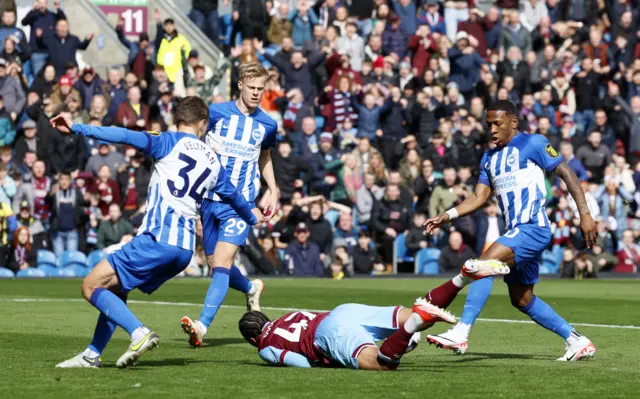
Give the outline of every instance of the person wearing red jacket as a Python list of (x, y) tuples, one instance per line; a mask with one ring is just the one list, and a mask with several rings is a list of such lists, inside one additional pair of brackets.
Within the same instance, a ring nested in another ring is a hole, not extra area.
[(619, 261), (616, 267), (614, 268), (614, 272), (621, 273), (637, 273), (640, 262), (640, 246), (634, 242), (633, 230), (625, 230), (622, 235), (622, 244), (617, 256)]

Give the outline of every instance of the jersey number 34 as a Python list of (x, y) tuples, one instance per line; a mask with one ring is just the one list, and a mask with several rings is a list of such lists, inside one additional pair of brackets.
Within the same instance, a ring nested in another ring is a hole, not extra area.
[(179, 159), (187, 164), (187, 165), (180, 169), (178, 173), (179, 176), (183, 181), (180, 189), (176, 188), (176, 183), (172, 180), (167, 180), (167, 185), (172, 195), (178, 198), (182, 198), (187, 194), (197, 202), (198, 204), (202, 202), (206, 188), (202, 187), (203, 183), (211, 173), (211, 169), (205, 168), (201, 175), (200, 175), (191, 186), (189, 175), (189, 173), (196, 168), (196, 160), (183, 153), (179, 153)]

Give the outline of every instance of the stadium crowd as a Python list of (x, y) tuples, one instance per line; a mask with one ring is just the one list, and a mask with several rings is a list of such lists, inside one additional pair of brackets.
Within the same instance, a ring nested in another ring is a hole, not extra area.
[[(555, 234), (550, 249), (563, 276), (573, 278), (593, 277), (602, 272), (636, 273), (640, 264), (640, 100), (640, 1), (629, 0), (499, 0), (484, 13), (470, 1), (405, 0), (313, 1), (234, 0), (232, 15), (218, 16), (218, 0), (194, 0), (189, 16), (229, 56), (214, 65), (204, 65), (169, 15), (152, 12), (159, 34), (153, 39), (145, 32), (134, 38), (124, 36), (122, 20), (115, 29), (130, 52), (127, 67), (110, 69), (102, 77), (90, 65), (79, 69), (75, 53), (89, 47), (94, 35), (77, 38), (59, 3), (37, 0), (32, 10), (19, 22), (12, 2), (2, 1), (0, 81), (0, 264), (15, 271), (35, 265), (37, 249), (51, 249), (58, 255), (67, 250), (114, 250), (132, 238), (144, 214), (151, 164), (141, 152), (58, 132), (49, 126), (48, 119), (61, 112), (70, 112), (77, 123), (159, 131), (174, 129), (172, 112), (179, 98), (195, 94), (213, 104), (237, 98), (238, 66), (258, 60), (272, 71), (260, 106), (281, 126), (273, 156), (282, 207), (267, 225), (254, 229), (237, 262), (251, 273), (333, 277), (391, 273), (396, 239), (403, 234), (408, 252), (414, 254), (425, 248), (439, 249), (439, 272), (456, 271), (464, 261), (479, 254), (505, 231), (498, 204), (491, 200), (482, 212), (456, 220), (452, 226), (427, 237), (421, 225), (474, 193), (482, 153), (489, 147), (484, 110), (494, 99), (508, 99), (520, 108), (520, 131), (545, 135), (580, 178), (599, 231), (595, 248), (585, 251), (575, 204), (564, 186), (551, 175), (547, 180), (547, 210)], [(200, 245), (187, 275), (202, 275), (208, 272)], [(230, 90), (224, 93), (216, 89), (230, 68)], [(400, 271), (413, 271), (413, 265), (400, 265)], [(20, 26), (31, 28), (28, 38)]]

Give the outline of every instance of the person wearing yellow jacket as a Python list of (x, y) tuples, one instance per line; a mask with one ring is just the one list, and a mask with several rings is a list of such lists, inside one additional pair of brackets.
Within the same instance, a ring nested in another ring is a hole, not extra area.
[(154, 18), (157, 23), (157, 34), (155, 43), (157, 51), (157, 64), (163, 66), (166, 74), (171, 82), (175, 82), (179, 72), (182, 68), (183, 57), (181, 52), (188, 54), (192, 48), (187, 38), (179, 34), (175, 28), (174, 20), (170, 18), (164, 20), (162, 26), (160, 23), (160, 15), (154, 13)]

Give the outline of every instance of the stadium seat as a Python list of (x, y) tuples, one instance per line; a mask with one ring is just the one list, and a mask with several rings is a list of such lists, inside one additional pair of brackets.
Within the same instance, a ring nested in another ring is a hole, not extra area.
[(416, 256), (415, 266), (414, 270), (415, 274), (434, 275), (438, 275), (440, 271), (439, 268), (439, 264), (440, 250), (436, 248), (424, 248), (419, 251)]
[(107, 253), (102, 250), (95, 250), (90, 253), (87, 259), (87, 263), (90, 268), (92, 268), (96, 265), (103, 259), (107, 256)]
[(406, 246), (406, 238), (405, 234), (399, 234), (396, 238), (394, 242), (393, 253), (393, 265), (394, 273), (397, 273), (397, 264), (400, 262), (415, 262), (414, 252), (408, 250)]
[(321, 132), (325, 124), (325, 120), (324, 118), (320, 116), (316, 116), (315, 119), (316, 125), (316, 129)]
[(63, 268), (63, 274), (64, 272), (66, 277), (85, 277), (89, 274), (89, 269), (86, 267), (82, 266), (78, 264), (72, 264)]
[(79, 251), (66, 251), (61, 254), (59, 261), (58, 260), (59, 267), (66, 267), (72, 265), (79, 265), (84, 267), (88, 267), (87, 258), (85, 254)]
[(13, 271), (3, 267), (0, 267), (0, 278), (14, 278), (15, 276), (13, 272)]
[(46, 277), (44, 272), (41, 270), (34, 268), (30, 267), (19, 271), (17, 272), (16, 277), (21, 278), (39, 278)]
[(47, 250), (43, 250), (41, 249), (37, 251), (37, 264), (40, 265), (51, 265), (49, 266), (57, 267), (57, 262), (56, 255), (52, 252)]
[(43, 272), (44, 272), (46, 277), (56, 277), (60, 275), (57, 272), (62, 269), (60, 269), (54, 266), (52, 266), (48, 264), (41, 264), (43, 265), (38, 265), (37, 269), (42, 271)]
[(545, 250), (542, 254), (541, 258), (541, 262), (539, 270), (539, 274), (553, 274), (559, 272), (560, 263), (558, 263), (556, 255), (553, 251), (549, 250)]

